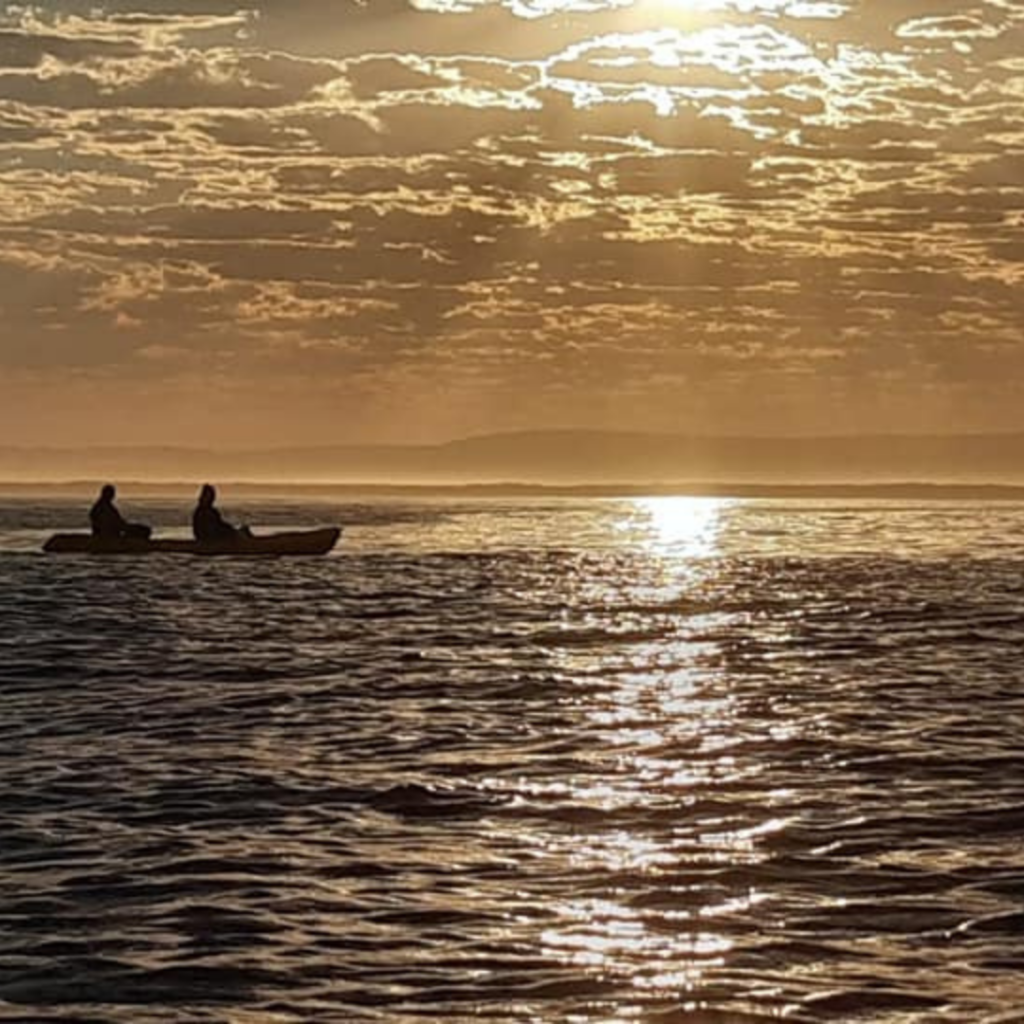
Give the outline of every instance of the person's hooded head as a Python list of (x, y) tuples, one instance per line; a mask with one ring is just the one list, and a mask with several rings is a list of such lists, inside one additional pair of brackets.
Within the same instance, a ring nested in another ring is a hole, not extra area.
[(201, 490), (199, 498), (199, 505), (205, 507), (212, 506), (216, 498), (216, 492), (214, 487), (209, 484), (204, 484)]
[(116, 488), (111, 484), (106, 484), (101, 488), (100, 497), (103, 502), (112, 502), (116, 496)]

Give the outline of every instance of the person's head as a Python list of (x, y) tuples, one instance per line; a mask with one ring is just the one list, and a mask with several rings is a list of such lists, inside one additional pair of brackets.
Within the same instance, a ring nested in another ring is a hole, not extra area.
[(101, 489), (100, 495), (101, 499), (108, 502), (113, 500), (116, 496), (116, 488), (111, 484), (106, 484)]
[(214, 487), (209, 484), (204, 484), (201, 489), (199, 500), (199, 504), (205, 506), (212, 505), (216, 498), (216, 492)]

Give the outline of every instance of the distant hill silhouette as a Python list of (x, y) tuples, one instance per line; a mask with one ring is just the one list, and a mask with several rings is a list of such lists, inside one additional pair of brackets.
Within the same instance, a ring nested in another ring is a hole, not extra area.
[(143, 480), (285, 481), (390, 484), (532, 483), (561, 486), (614, 483), (626, 485), (707, 482), (806, 484), (918, 481), (923, 482), (1024, 484), (1024, 434), (927, 436), (891, 435), (848, 437), (710, 437), (583, 430), (563, 430), (493, 434), (433, 445), (346, 445), (239, 451), (210, 451), (177, 447), (0, 448), (0, 480), (38, 482), (105, 478)]

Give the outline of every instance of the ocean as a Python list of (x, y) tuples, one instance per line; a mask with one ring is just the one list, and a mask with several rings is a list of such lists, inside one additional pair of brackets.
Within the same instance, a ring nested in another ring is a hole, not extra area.
[[(14, 499), (0, 501), (0, 1019), (30, 1022), (529, 1022), (533, 1024), (734, 1024), (765, 1021), (1004, 1022), (1024, 1020), (1024, 506), (1019, 503), (690, 499), (491, 499), (231, 502), (228, 514), (259, 529), (344, 524), (342, 545), (323, 559), (66, 558), (38, 552), (49, 531), (82, 527), (86, 501)], [(122, 501), (121, 507), (172, 535), (188, 521), (187, 500)]]

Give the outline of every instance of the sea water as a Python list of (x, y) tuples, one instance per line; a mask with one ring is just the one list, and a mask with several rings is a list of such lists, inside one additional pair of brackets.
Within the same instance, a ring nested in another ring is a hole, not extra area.
[[(1024, 506), (1016, 504), (664, 499), (227, 503), (235, 518), (266, 528), (343, 523), (343, 544), (328, 558), (57, 557), (38, 553), (46, 534), (82, 524), (82, 503), (9, 499), (0, 506), (0, 1019), (23, 1021), (181, 1022), (486, 1021), (498, 1022), (1020, 1021), (1024, 1016)], [(188, 503), (165, 500), (126, 507), (171, 536), (187, 521)]]

